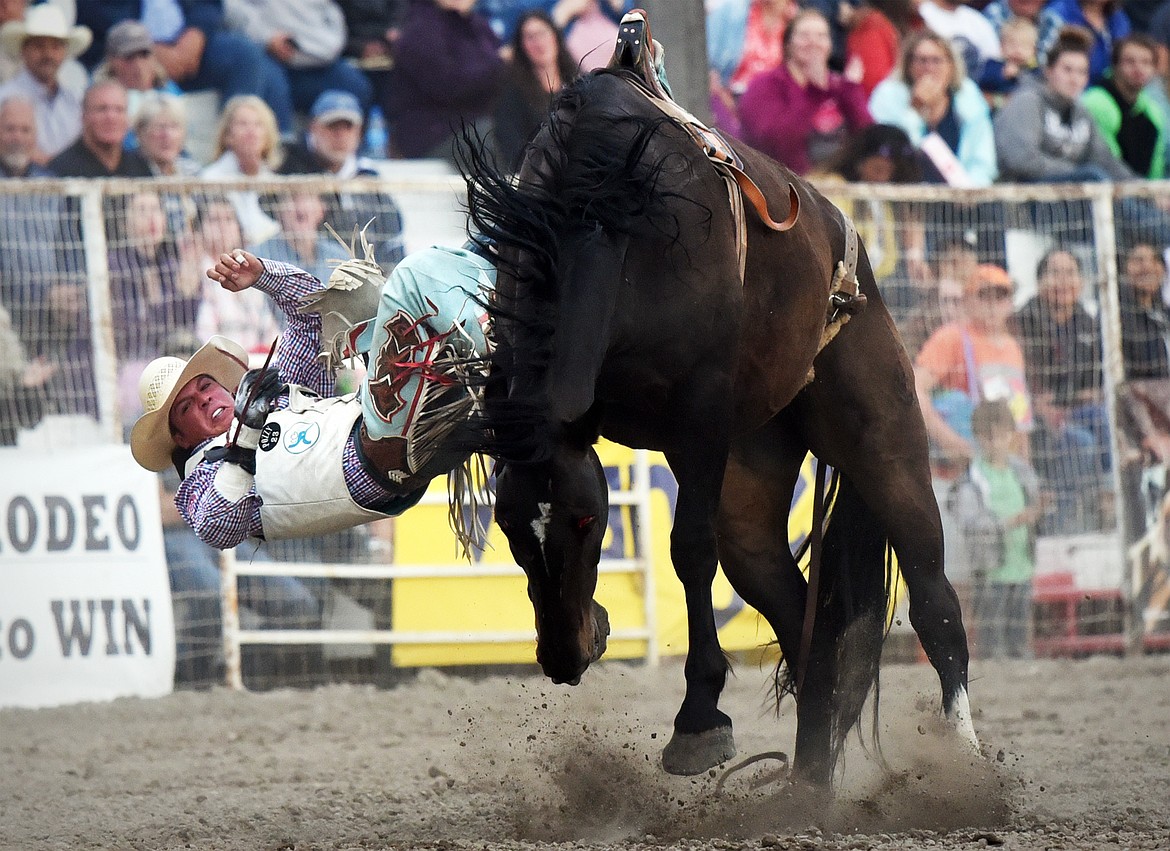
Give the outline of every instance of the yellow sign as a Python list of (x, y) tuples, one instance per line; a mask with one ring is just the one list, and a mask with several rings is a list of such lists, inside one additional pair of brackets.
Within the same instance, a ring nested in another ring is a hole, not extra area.
[[(489, 522), (488, 548), (477, 554), (476, 563), (497, 568), (511, 565), (514, 571), (504, 576), (395, 579), (393, 589), (393, 629), (406, 632), (468, 634), (466, 642), (394, 645), (394, 663), (400, 666), (468, 665), (534, 662), (534, 617), (523, 573), (512, 559), (504, 534)], [(635, 559), (649, 556), (655, 591), (652, 610), (660, 655), (682, 655), (687, 651), (687, 626), (684, 593), (671, 565), (669, 539), (677, 486), (662, 454), (650, 453), (649, 553), (638, 552), (635, 521), (638, 508), (627, 505), (611, 506), (602, 559)], [(415, 507), (397, 522), (395, 549), (398, 564), (449, 565), (457, 546), (448, 526), (446, 502)], [(729, 650), (748, 650), (775, 642), (768, 622), (741, 600), (720, 571), (713, 586), (715, 614), (722, 646)], [(601, 573), (595, 599), (608, 610), (613, 631), (646, 630), (647, 616), (642, 573)], [(628, 490), (634, 474), (635, 451), (604, 441), (597, 448), (612, 490)], [(795, 491), (788, 533), (792, 544), (801, 541), (811, 524), (811, 465), (807, 459)], [(648, 651), (645, 639), (610, 639), (606, 658), (643, 658)], [(488, 633), (532, 636), (524, 640), (488, 641)], [(432, 486), (439, 493), (446, 493), (441, 480)]]

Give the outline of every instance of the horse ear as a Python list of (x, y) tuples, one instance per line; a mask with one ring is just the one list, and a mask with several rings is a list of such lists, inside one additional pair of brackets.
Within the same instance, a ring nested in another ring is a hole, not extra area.
[(563, 260), (559, 273), (561, 286), (556, 333), (559, 341), (550, 367), (547, 387), (550, 410), (554, 421), (569, 423), (580, 419), (593, 404), (595, 384), (610, 340), (610, 327), (620, 289), (628, 236), (611, 234), (599, 226), (580, 237), (562, 245)]

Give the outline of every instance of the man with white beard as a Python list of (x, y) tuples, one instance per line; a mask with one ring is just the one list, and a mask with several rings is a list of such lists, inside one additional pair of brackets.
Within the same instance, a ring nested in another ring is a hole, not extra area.
[(12, 95), (0, 103), (0, 172), (4, 177), (17, 178), (51, 177), (53, 172), (31, 161), (36, 147), (36, 124), (34, 107), (31, 101), (21, 95)]

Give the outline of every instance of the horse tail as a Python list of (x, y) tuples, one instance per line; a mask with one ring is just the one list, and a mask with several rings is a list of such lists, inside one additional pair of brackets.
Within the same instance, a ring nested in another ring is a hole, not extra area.
[(824, 540), (820, 583), (814, 635), (823, 640), (820, 650), (814, 648), (808, 677), (817, 676), (812, 669), (820, 655), (831, 673), (831, 715), (830, 719), (831, 765), (836, 765), (848, 734), (859, 721), (865, 702), (872, 690), (874, 696), (871, 740), (879, 755), (878, 722), (879, 675), (882, 649), (887, 630), (887, 614), (893, 586), (893, 573), (886, 530), (848, 476), (842, 472)]

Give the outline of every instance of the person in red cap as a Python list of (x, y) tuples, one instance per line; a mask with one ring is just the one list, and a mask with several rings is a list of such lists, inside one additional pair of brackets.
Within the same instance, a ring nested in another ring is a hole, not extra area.
[(990, 264), (982, 264), (975, 268), (964, 284), (963, 317), (939, 328), (928, 338), (917, 355), (914, 371), (917, 391), (928, 433), (935, 447), (936, 472), (949, 479), (966, 467), (975, 454), (974, 437), (971, 428), (971, 415), (978, 403), (987, 400), (1002, 400), (1007, 403), (1018, 429), (1017, 451), (1025, 455), (1023, 434), (1031, 430), (1033, 420), (1032, 407), (1026, 384), (1023, 351), (1008, 326), (1013, 310), (1014, 283), (1004, 269)]

